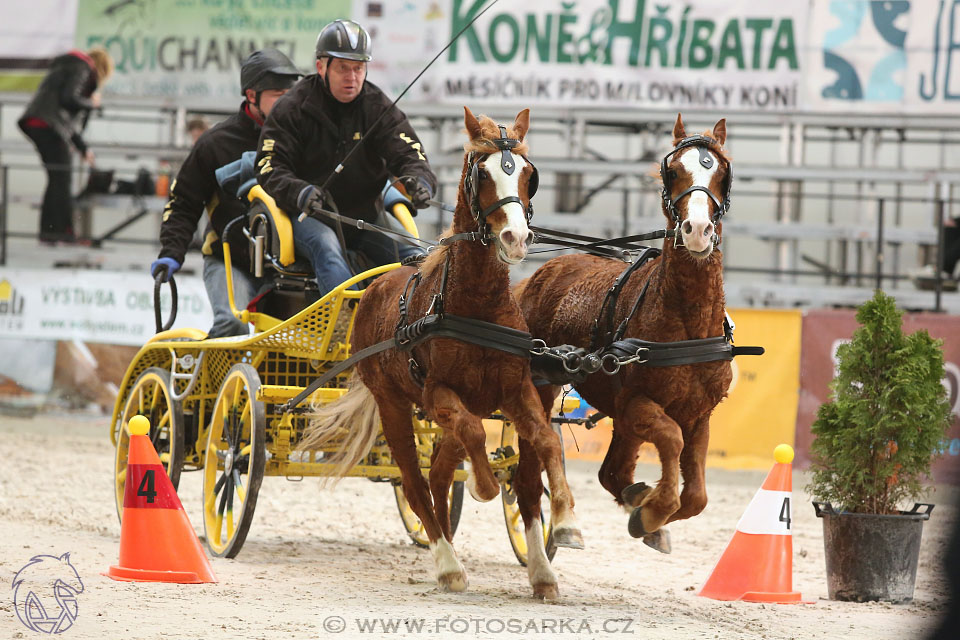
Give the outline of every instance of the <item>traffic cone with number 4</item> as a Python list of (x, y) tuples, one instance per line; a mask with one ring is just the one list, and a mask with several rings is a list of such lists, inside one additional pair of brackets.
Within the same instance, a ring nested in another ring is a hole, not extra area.
[(793, 448), (782, 443), (774, 449), (776, 463), (738, 523), (735, 534), (698, 595), (718, 600), (738, 600), (767, 603), (798, 603), (802, 601), (801, 594), (792, 590), (792, 550), (791, 505)]
[(147, 433), (150, 427), (149, 420), (143, 416), (135, 416), (126, 424), (130, 437), (120, 542), (119, 564), (110, 567), (106, 575), (116, 580), (185, 583), (212, 583), (217, 581), (196, 535)]

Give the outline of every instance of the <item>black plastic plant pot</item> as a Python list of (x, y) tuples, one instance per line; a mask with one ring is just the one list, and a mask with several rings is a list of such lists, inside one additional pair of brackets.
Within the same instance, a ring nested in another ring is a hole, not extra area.
[(923, 521), (929, 519), (934, 504), (916, 503), (911, 511), (893, 515), (882, 515), (842, 512), (837, 512), (830, 503), (813, 502), (817, 517), (823, 519), (824, 542), (829, 599), (862, 602), (868, 601), (909, 602), (913, 598), (918, 564)]

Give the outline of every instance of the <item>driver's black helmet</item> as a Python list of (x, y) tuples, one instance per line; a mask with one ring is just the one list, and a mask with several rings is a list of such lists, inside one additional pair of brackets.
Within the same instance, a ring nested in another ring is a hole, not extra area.
[(245, 91), (249, 89), (258, 92), (269, 90), (283, 90), (290, 89), (302, 75), (293, 63), (285, 54), (274, 48), (264, 48), (250, 54), (241, 64), (241, 94), (245, 96)]
[(338, 19), (325, 26), (321, 31), (318, 37), (316, 47), (316, 58), (332, 57), (365, 62), (372, 60), (370, 36), (367, 31), (355, 21)]

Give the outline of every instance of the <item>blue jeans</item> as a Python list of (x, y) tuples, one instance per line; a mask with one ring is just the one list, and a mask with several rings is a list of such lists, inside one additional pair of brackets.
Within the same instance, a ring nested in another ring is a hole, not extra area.
[[(226, 285), (226, 268), (222, 259), (218, 257), (203, 255), (203, 280), (214, 315), (214, 323), (208, 333), (209, 338), (249, 334), (249, 326), (231, 313)], [(244, 310), (256, 294), (261, 284), (260, 280), (243, 270), (232, 266), (232, 274), (235, 306), (239, 310)]]
[[(301, 222), (297, 220), (297, 216), (291, 216), (295, 249), (297, 254), (308, 259), (314, 268), (321, 297), (354, 275), (351, 270), (343, 253), (335, 229), (312, 217), (307, 217)], [(411, 256), (424, 254), (420, 248), (393, 239), (383, 234), (373, 231), (362, 231), (359, 238), (348, 243), (348, 249), (360, 252), (377, 265), (388, 264)], [(390, 228), (401, 230), (397, 223), (393, 222), (392, 216), (388, 216)]]

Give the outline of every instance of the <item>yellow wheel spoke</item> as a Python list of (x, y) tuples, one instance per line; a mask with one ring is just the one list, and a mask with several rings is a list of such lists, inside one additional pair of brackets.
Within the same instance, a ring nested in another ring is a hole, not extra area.
[(169, 409), (163, 413), (160, 420), (159, 420), (157, 425), (156, 425), (158, 429), (163, 428), (169, 425), (171, 418), (171, 413)]
[(517, 510), (510, 515), (510, 526), (518, 529), (518, 522), (520, 518), (520, 514), (519, 510)]
[(248, 444), (241, 448), (239, 455), (240, 456), (250, 455), (252, 450), (252, 444)]
[(170, 453), (168, 452), (164, 452), (160, 454), (159, 453), (159, 458), (163, 464), (168, 465), (169, 465), (170, 461)]
[(144, 390), (142, 386), (137, 389), (138, 393), (137, 395), (138, 405), (138, 414), (142, 415), (144, 412)]
[(241, 485), (237, 484), (236, 487), (236, 493), (238, 498), (241, 503), (242, 504), (245, 500), (245, 491)]
[(158, 383), (154, 383), (153, 390), (153, 396), (151, 399), (150, 407), (157, 407), (157, 400), (160, 394), (161, 390), (161, 385)]
[(223, 520), (223, 516), (218, 513), (215, 518), (214, 526), (213, 531), (214, 534), (212, 543), (219, 546), (222, 538)]
[(226, 533), (226, 537), (228, 541), (233, 538), (234, 530), (234, 524), (233, 513), (232, 509), (226, 512), (226, 522), (227, 526)]

